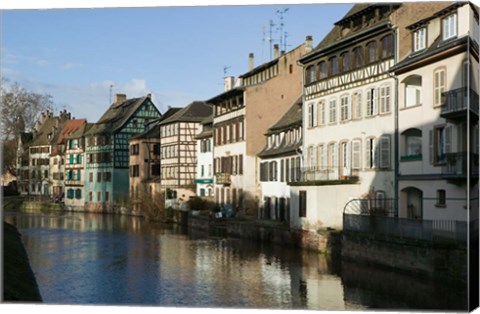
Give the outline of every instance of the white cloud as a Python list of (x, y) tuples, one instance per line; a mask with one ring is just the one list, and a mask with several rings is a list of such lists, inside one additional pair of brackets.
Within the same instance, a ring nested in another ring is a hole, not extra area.
[(64, 70), (68, 70), (82, 66), (79, 64), (74, 63), (70, 62), (68, 62), (61, 65), (61, 69)]

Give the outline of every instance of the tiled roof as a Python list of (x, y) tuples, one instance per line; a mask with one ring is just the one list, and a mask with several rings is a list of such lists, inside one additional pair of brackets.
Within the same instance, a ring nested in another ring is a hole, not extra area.
[(83, 126), (86, 122), (86, 119), (74, 119), (66, 121), (57, 139), (57, 144), (61, 144), (63, 142), (72, 134), (83, 127)]
[(268, 129), (267, 134), (272, 134), (290, 128), (294, 126), (302, 126), (302, 97), (301, 97), (295, 101), (295, 102), (285, 114), (273, 125)]
[(38, 132), (34, 133), (33, 140), (30, 146), (41, 146), (50, 145), (56, 142), (56, 137), (58, 134), (62, 125), (59, 117), (47, 117), (42, 124)]
[(211, 105), (204, 102), (195, 101), (175, 113), (166, 119), (162, 119), (159, 123), (161, 125), (177, 122), (200, 122), (207, 117), (211, 115), (213, 111)]
[(130, 140), (141, 139), (155, 138), (159, 139), (160, 137), (160, 125), (158, 124), (154, 126), (151, 129), (139, 134), (134, 136), (130, 138)]
[(97, 134), (102, 133), (112, 133), (116, 131), (122, 127), (131, 117), (136, 111), (149, 97), (145, 96), (146, 97), (135, 98), (129, 99), (123, 102), (119, 103), (113, 103), (109, 108), (97, 122), (93, 126), (87, 133), (87, 135)]

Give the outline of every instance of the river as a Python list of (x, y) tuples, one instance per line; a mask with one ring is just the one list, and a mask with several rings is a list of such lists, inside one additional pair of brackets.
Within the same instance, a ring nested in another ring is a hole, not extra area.
[(44, 303), (51, 304), (142, 305), (156, 305), (166, 307), (217, 307), (226, 308), (342, 310), (383, 309), (463, 309), (465, 302), (465, 291), (449, 286), (410, 276), (326, 258), (322, 255), (276, 245), (257, 243), (240, 239), (213, 236), (197, 230), (187, 229), (174, 225), (162, 225), (148, 222), (138, 217), (77, 213), (27, 212), (4, 212), (4, 220), (16, 226), (21, 233)]

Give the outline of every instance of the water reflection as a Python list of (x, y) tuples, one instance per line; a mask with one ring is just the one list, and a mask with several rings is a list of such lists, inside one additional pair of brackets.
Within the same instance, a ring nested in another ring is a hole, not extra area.
[[(336, 310), (370, 308), (436, 308), (430, 303), (422, 303), (426, 294), (439, 293), (441, 299), (446, 291), (441, 291), (425, 282), (408, 277), (390, 277), (392, 282), (402, 282), (400, 289), (416, 288), (420, 297), (412, 299), (408, 294), (400, 294), (391, 287), (377, 286), (382, 283), (371, 279), (394, 275), (387, 273), (380, 273), (353, 265), (345, 266), (338, 261), (330, 260), (320, 255), (282, 247), (209, 235), (203, 232), (192, 230), (185, 231), (175, 226), (163, 226), (146, 222), (140, 218), (134, 217), (76, 213), (17, 213), (5, 213), (4, 219), (20, 228), (44, 302), (52, 304), (112, 304), (245, 308), (282, 308)], [(440, 308), (458, 308), (457, 298), (443, 303)]]

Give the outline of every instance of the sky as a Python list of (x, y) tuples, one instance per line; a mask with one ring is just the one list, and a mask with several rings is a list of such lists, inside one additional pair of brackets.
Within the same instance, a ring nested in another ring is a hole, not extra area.
[[(144, 96), (151, 92), (153, 101), (162, 114), (169, 107), (183, 107), (196, 100), (207, 100), (223, 92), (223, 79), (224, 75), (237, 77), (248, 72), (248, 54), (255, 53), (255, 67), (270, 60), (270, 19), (276, 25), (272, 27), (272, 42), (279, 44), (280, 33), (279, 27), (282, 14), (288, 51), (303, 43), (307, 35), (313, 36), (313, 45), (317, 45), (339, 19), (346, 14), (353, 4), (346, 3), (327, 4), (319, 3), (306, 5), (290, 2), (266, 5), (249, 1), (254, 5), (210, 5), (194, 6), (174, 1), (176, 7), (157, 1), (151, 1), (139, 8), (106, 8), (122, 1), (95, 1), (95, 7), (76, 9), (19, 9), (23, 0), (16, 0), (16, 9), (11, 9), (3, 4), (0, 19), (1, 24), (0, 61), (1, 74), (11, 82), (17, 82), (29, 91), (52, 95), (57, 111), (67, 109), (75, 118), (85, 118), (90, 122), (96, 122), (109, 106), (115, 93), (124, 93), (129, 98)], [(67, 1), (40, 1), (57, 5)], [(38, 3), (31, 3), (32, 7), (40, 7)]]

